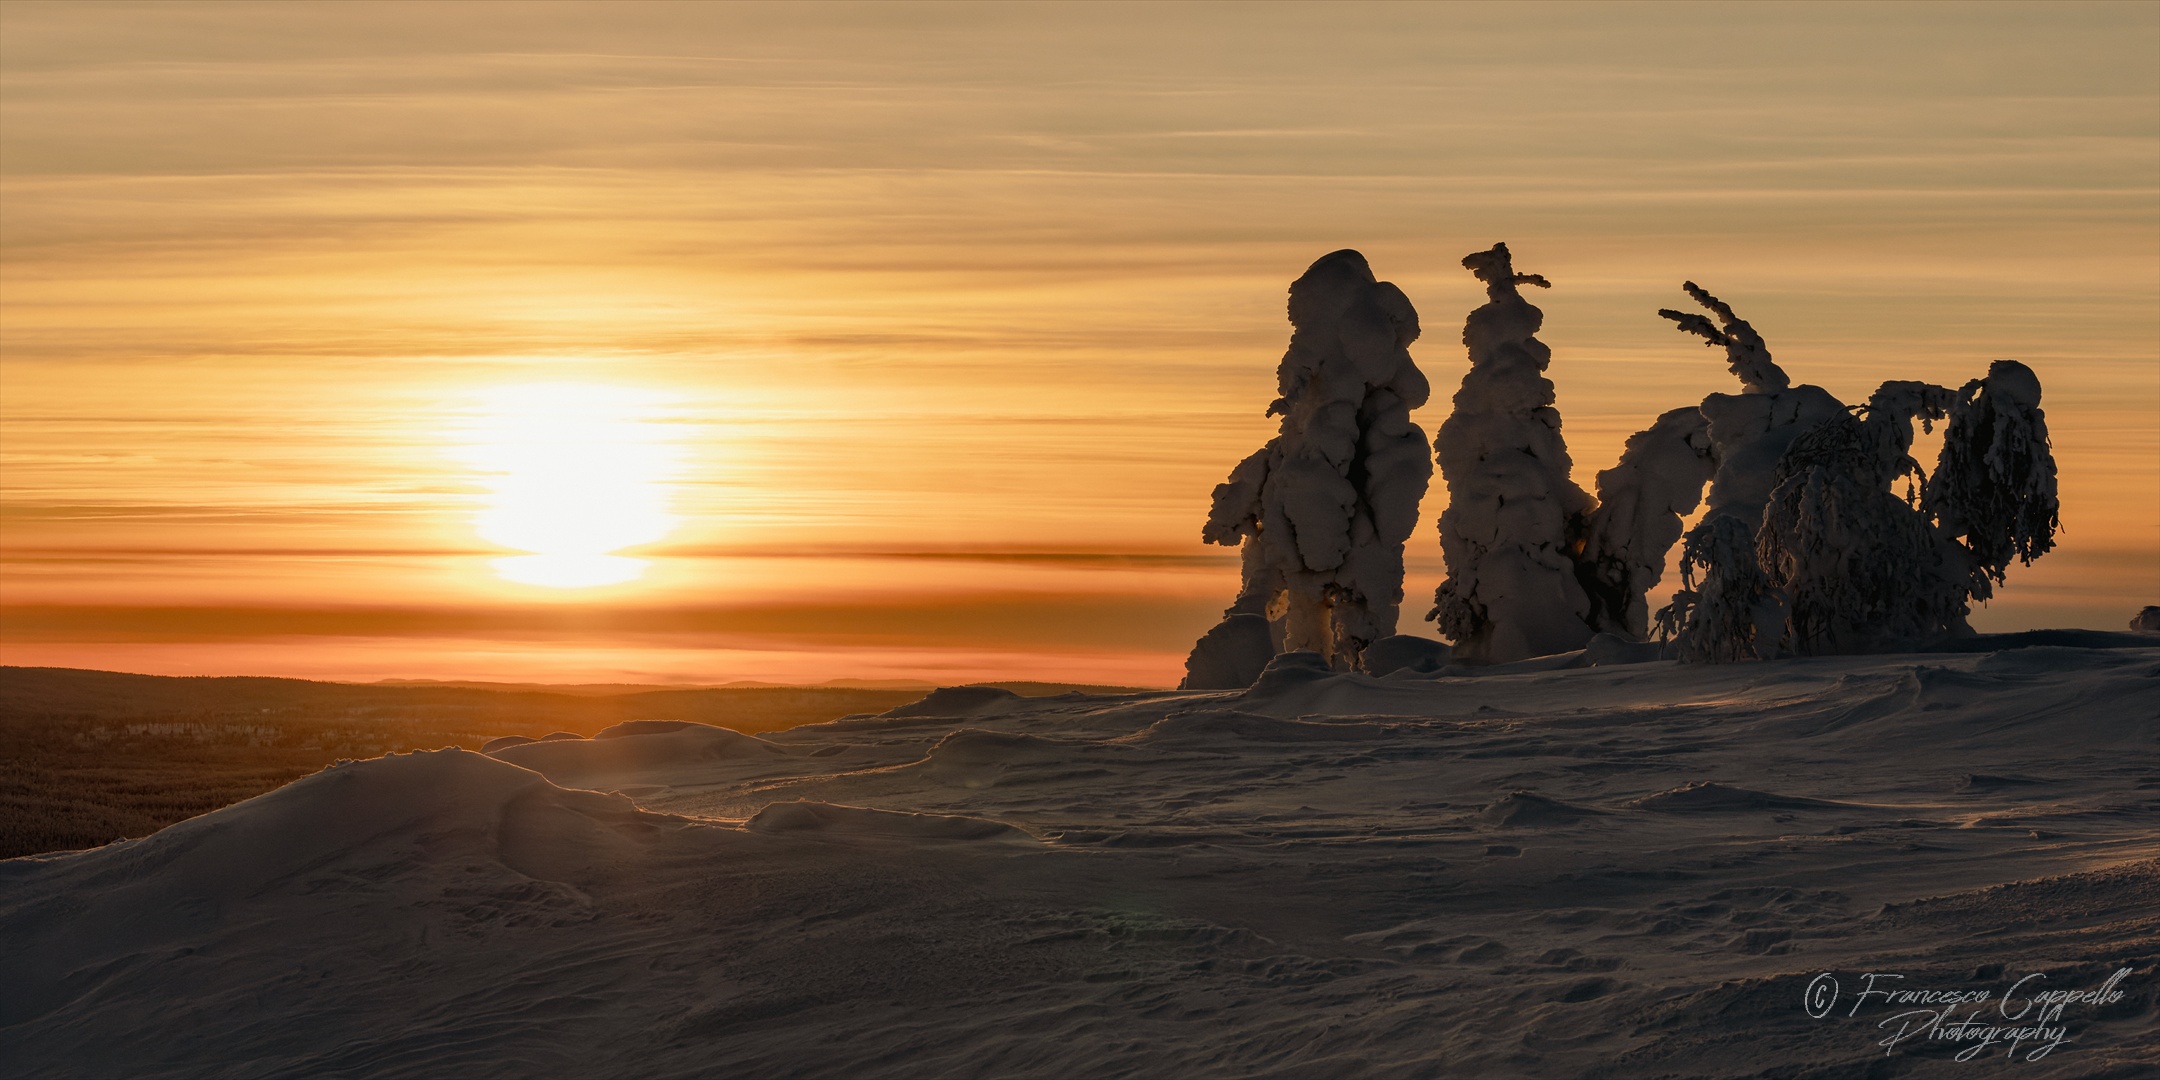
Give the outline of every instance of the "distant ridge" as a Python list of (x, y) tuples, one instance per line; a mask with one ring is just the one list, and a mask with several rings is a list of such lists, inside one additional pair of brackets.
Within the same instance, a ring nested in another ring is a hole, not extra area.
[[(94, 677), (117, 681), (143, 680), (200, 685), (322, 687), (361, 689), (469, 691), (510, 695), (540, 694), (573, 697), (604, 697), (725, 691), (907, 691), (924, 694), (943, 685), (989, 686), (1007, 689), (1023, 696), (1051, 696), (1063, 693), (1132, 693), (1167, 689), (1154, 687), (1011, 680), (945, 684), (922, 680), (837, 678), (816, 683), (787, 683), (746, 680), (717, 683), (548, 683), (421, 679), (383, 679), (364, 682), (247, 675), (159, 675), (96, 669), (0, 665), (0, 707), (6, 706), (5, 690), (17, 676)], [(131, 684), (146, 689), (152, 682)]]

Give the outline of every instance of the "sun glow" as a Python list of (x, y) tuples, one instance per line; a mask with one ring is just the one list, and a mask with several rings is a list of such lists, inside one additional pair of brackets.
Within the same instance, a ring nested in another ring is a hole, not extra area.
[(608, 384), (548, 383), (497, 387), (481, 393), (479, 409), (461, 438), (461, 453), (487, 490), (484, 508), (473, 523), (484, 540), (529, 554), (496, 558), (492, 567), (505, 580), (553, 588), (582, 588), (626, 583), (643, 575), (648, 561), (614, 553), (660, 540), (674, 530), (677, 520), (669, 513), (669, 482), (678, 471), (680, 454), (660, 420), (661, 395)]

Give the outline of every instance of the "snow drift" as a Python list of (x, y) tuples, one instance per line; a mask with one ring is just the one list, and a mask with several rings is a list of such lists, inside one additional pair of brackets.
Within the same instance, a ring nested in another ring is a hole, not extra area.
[[(984, 701), (947, 693), (906, 716), (769, 733), (753, 755), (625, 754), (604, 778), (636, 799), (565, 788), (508, 761), (456, 750), (349, 763), (147, 838), (91, 851), (0, 861), (0, 1072), (10, 1076), (405, 1075), (1106, 1076), (1350, 1075), (1631, 1076), (1970, 1071), (1939, 1044), (1883, 1050), (1877, 1015), (1815, 1020), (1801, 1006), (1821, 973), (1898, 972), (1914, 987), (2000, 990), (2036, 971), (2051, 989), (2088, 990), (2128, 967), (2121, 1003), (2065, 1010), (2070, 1043), (2016, 1069), (2036, 1076), (2141, 1075), (2156, 1070), (2154, 911), (2160, 908), (2160, 809), (2152, 783), (2160, 649), (2146, 633), (2089, 638), (2126, 647), (1794, 659), (1716, 666), (1651, 663), (1464, 678), (1341, 674), (1300, 653), (1251, 690)], [(551, 742), (570, 752), (730, 739), (649, 724), (608, 739)]]

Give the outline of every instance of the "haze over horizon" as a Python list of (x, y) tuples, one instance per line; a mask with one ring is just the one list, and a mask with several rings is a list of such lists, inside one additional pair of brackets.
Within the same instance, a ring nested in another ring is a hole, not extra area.
[[(1981, 630), (2120, 625), (2160, 587), (2160, 8), (2103, 4), (1872, 7), (1631, 5), (1126, 7), (10, 3), (0, 13), (0, 639), (6, 662), (164, 673), (593, 682), (1033, 679), (1166, 685), (1237, 588), (1236, 554), (1198, 543), (1210, 488), (1268, 433), (1286, 285), (1319, 255), (1352, 246), (1416, 303), (1425, 333), (1410, 351), (1436, 390), (1417, 422), (1436, 429), (1466, 364), (1457, 329), (1481, 293), (1458, 260), (1499, 240), (1555, 287), (1539, 299), (1576, 480), (1586, 484), (1655, 414), (1734, 387), (1721, 358), (1655, 316), (1693, 278), (1735, 304), (1794, 376), (1856, 402), (1885, 377), (1959, 385), (2007, 357), (2038, 370), (2062, 475), (2062, 543), (1974, 615)], [(1416, 633), (1442, 571), (1433, 523), (1447, 496), (1435, 482), (1412, 538), (1403, 631)], [(558, 461), (544, 448), (567, 429), (606, 451)]]

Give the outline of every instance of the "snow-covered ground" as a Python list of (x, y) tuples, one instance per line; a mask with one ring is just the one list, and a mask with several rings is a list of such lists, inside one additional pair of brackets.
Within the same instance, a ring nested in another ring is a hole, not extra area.
[(2097, 1000), (2064, 1002), (2053, 1033), (2018, 1045), (2018, 1076), (2157, 1075), (2160, 1068), (2160, 648), (2039, 648), (1682, 667), (1668, 662), (1468, 677), (1334, 675), (1279, 662), (1253, 690), (1023, 699), (995, 690), (948, 690), (889, 713), (754, 737), (700, 725), (632, 724), (599, 738), (353, 761), (146, 838), (97, 850), (0, 862), (0, 1072), (11, 1076), (504, 1075), (614, 1076), (1799, 1075), (1973, 1075), (2011, 1052), (1999, 1041), (1962, 1064), (1943, 1024), (1886, 1048), (1909, 1005), (1866, 990), (1988, 991), (1952, 1015), (2003, 1028), (2037, 1026), (2039, 990), (2091, 991)]

